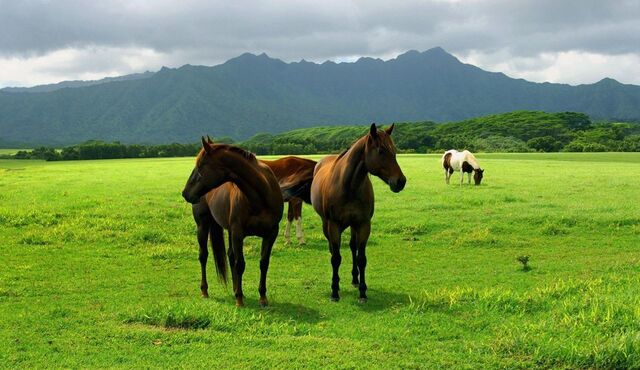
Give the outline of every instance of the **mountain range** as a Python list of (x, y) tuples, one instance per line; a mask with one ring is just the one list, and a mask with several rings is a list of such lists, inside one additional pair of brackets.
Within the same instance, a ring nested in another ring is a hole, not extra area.
[(451, 121), (516, 110), (538, 110), (552, 112), (571, 111), (587, 113), (594, 120), (640, 120), (640, 86), (622, 84), (607, 78), (593, 84), (573, 86), (564, 84), (537, 83), (511, 78), (501, 73), (489, 72), (462, 62), (441, 48), (435, 48), (422, 52), (410, 51), (388, 61), (364, 57), (352, 63), (336, 63), (329, 61), (320, 64), (304, 61), (288, 63), (262, 55), (244, 54), (214, 67), (186, 65), (175, 69), (163, 67), (160, 71), (76, 86), (67, 84), (51, 85), (44, 90), (0, 89), (0, 143), (23, 143), (60, 145), (77, 143), (88, 139), (117, 140), (128, 143), (194, 142), (202, 133), (244, 139), (260, 132), (273, 133), (313, 126), (405, 121)]

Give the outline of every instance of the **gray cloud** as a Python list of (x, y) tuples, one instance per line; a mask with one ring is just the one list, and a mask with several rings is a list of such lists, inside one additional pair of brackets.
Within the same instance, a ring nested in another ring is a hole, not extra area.
[[(65, 0), (0, 0), (0, 58), (31, 58), (48, 54), (60, 49), (107, 49), (136, 48), (153, 50), (168, 64), (216, 64), (246, 51), (261, 52), (290, 61), (302, 59), (317, 61), (363, 55), (378, 57), (389, 56), (410, 49), (424, 50), (439, 45), (458, 55), (475, 53), (534, 59), (520, 62), (535, 68), (535, 57), (542, 54), (575, 51), (609, 55), (640, 54), (640, 2), (635, 0), (606, 1), (594, 0), (549, 0), (425, 1), (415, 0), (395, 2), (377, 0), (371, 1), (219, 1), (189, 0), (177, 2), (165, 0), (132, 1), (120, 0), (103, 1)], [(98, 57), (93, 60), (79, 60), (67, 66), (50, 66), (57, 72), (77, 68), (126, 70), (127, 66), (116, 56)]]

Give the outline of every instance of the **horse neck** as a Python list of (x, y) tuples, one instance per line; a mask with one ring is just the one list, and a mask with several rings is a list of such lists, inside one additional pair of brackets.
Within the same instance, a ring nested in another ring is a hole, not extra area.
[(336, 161), (336, 164), (344, 165), (344, 171), (337, 171), (337, 173), (343, 173), (340, 180), (345, 190), (349, 193), (357, 192), (364, 183), (364, 180), (368, 173), (364, 160), (365, 152), (365, 138), (359, 140), (351, 146), (343, 156)]
[(467, 154), (465, 157), (464, 161), (468, 162), (473, 168), (475, 170), (480, 169), (480, 167), (475, 157), (471, 154)]
[[(241, 155), (233, 152), (228, 152), (223, 159), (223, 163), (228, 170), (230, 175), (230, 181), (236, 185), (249, 200), (252, 205), (260, 205), (266, 208), (270, 208), (275, 204), (273, 195), (272, 187), (267, 180), (263, 172), (259, 170), (257, 159), (256, 161), (248, 160)], [(277, 204), (281, 203), (278, 199)]]

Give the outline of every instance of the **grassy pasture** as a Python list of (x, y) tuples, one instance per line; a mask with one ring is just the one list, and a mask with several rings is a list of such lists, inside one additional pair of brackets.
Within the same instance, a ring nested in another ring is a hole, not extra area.
[[(245, 308), (235, 309), (231, 289), (216, 283), (210, 261), (210, 300), (199, 298), (199, 265), (191, 209), (179, 195), (194, 162), (189, 158), (60, 162), (0, 160), (0, 367), (185, 367), (206, 366), (243, 367), (419, 368), (640, 367), (640, 186), (640, 153), (482, 154), (477, 156), (486, 171), (483, 187), (445, 185), (436, 155), (408, 155), (398, 158), (409, 181), (404, 192), (393, 194), (375, 178), (376, 210), (368, 251), (369, 303), (357, 303), (357, 290), (350, 286), (350, 258), (347, 233), (343, 235), (342, 298), (338, 304), (329, 301), (331, 268), (328, 249), (317, 217), (309, 205), (303, 211), (307, 246), (284, 246), (280, 236), (274, 248), (268, 282), (269, 309), (258, 308), (259, 239), (246, 239)], [(515, 258), (529, 254), (531, 270), (524, 272)]]

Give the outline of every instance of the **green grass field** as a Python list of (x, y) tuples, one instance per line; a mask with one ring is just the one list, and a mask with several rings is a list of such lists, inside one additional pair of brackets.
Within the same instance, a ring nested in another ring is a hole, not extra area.
[[(357, 303), (357, 290), (349, 285), (351, 260), (345, 233), (343, 240), (342, 298), (339, 303), (329, 302), (331, 268), (329, 251), (318, 218), (309, 205), (303, 211), (307, 246), (284, 246), (281, 236), (274, 247), (268, 281), (269, 309), (258, 308), (259, 239), (246, 240), (245, 308), (235, 308), (231, 288), (216, 283), (210, 261), (210, 299), (200, 299), (198, 253), (190, 207), (179, 195), (193, 165), (192, 158), (58, 162), (3, 160), (0, 168), (0, 367), (244, 367), (415, 368), (527, 368), (531, 367), (588, 368), (640, 367), (640, 153), (570, 154), (478, 154), (486, 173), (483, 187), (445, 185), (436, 155), (408, 155), (398, 158), (408, 179), (406, 190), (396, 195), (375, 178), (376, 208), (368, 251), (368, 304)], [(530, 271), (523, 271), (516, 257), (530, 255)]]

